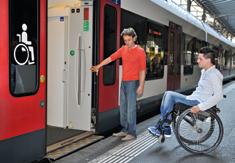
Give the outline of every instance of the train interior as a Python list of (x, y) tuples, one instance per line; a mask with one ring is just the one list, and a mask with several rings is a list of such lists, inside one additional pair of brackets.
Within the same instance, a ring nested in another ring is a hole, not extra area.
[(91, 126), (91, 74), (88, 72), (92, 62), (91, 56), (92, 44), (92, 32), (83, 32), (92, 28), (92, 6), (89, 4), (72, 4), (70, 5), (61, 3), (57, 3), (54, 1), (48, 1), (48, 46), (47, 70), (48, 72), (47, 99), (48, 103), (47, 108), (47, 145), (51, 145), (55, 143), (63, 140), (91, 130), (93, 126)]

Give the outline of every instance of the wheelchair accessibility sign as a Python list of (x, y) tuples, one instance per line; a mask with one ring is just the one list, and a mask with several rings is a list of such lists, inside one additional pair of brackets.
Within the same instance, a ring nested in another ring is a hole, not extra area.
[(25, 64), (31, 65), (35, 63), (34, 48), (31, 41), (28, 41), (27, 24), (22, 24), (22, 33), (20, 34), (16, 34), (16, 35), (19, 39), (19, 40), (14, 49), (14, 58), (15, 62), (19, 65), (27, 65)]

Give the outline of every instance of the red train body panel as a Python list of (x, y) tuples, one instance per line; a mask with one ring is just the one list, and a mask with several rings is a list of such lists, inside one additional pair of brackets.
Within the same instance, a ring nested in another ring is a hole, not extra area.
[[(115, 67), (116, 65), (115, 72), (115, 83), (114, 83), (111, 85), (104, 85), (103, 78), (103, 68), (100, 72), (99, 79), (99, 112), (103, 112), (107, 111), (111, 109), (118, 108), (118, 99), (119, 79), (119, 61), (116, 61)], [(104, 35), (105, 31), (104, 24), (104, 9), (107, 4), (111, 6), (116, 9), (117, 20), (116, 29), (116, 51), (120, 46), (120, 42), (119, 44), (120, 36), (120, 14), (121, 10), (120, 5), (117, 5), (112, 2), (109, 0), (100, 0), (100, 24), (99, 51), (99, 61), (101, 61), (105, 58), (104, 55)]]
[[(0, 33), (1, 37), (0, 43), (1, 55), (1, 61), (0, 59), (1, 69), (0, 84), (1, 89), (0, 98), (0, 117), (1, 121), (0, 128), (0, 140), (2, 140), (17, 136), (45, 128), (45, 117), (46, 105), (42, 108), (39, 103), (42, 101), (46, 102), (46, 82), (40, 82), (38, 91), (34, 95), (18, 97), (12, 95), (9, 88), (10, 79), (9, 62), (9, 21), (8, 0), (3, 0), (1, 3), (1, 12), (0, 16), (2, 21), (1, 22), (1, 29)], [(46, 0), (40, 0), (40, 47), (39, 54), (40, 60), (40, 75), (46, 76), (46, 13), (47, 9)]]

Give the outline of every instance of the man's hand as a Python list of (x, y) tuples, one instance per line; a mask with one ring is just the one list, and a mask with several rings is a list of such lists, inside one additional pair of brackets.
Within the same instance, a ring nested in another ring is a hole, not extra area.
[(144, 90), (143, 86), (140, 86), (138, 87), (136, 92), (138, 97), (142, 95)]
[(95, 65), (97, 66), (93, 66), (89, 69), (93, 72), (96, 72), (96, 75), (98, 75), (99, 67), (99, 65)]
[(193, 113), (197, 113), (201, 111), (199, 107), (197, 106), (193, 106), (191, 109), (192, 114)]

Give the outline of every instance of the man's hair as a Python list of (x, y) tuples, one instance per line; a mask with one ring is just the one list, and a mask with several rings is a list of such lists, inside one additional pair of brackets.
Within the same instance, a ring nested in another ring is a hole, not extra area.
[(202, 47), (199, 51), (200, 54), (201, 52), (204, 56), (204, 57), (208, 59), (209, 57), (211, 60), (211, 62), (214, 66), (215, 64), (215, 54), (216, 54), (215, 50), (212, 49), (208, 47)]
[(128, 27), (130, 28), (123, 29), (123, 30), (121, 33), (122, 38), (124, 35), (132, 36), (135, 42), (137, 39), (137, 35), (135, 31), (132, 27)]

